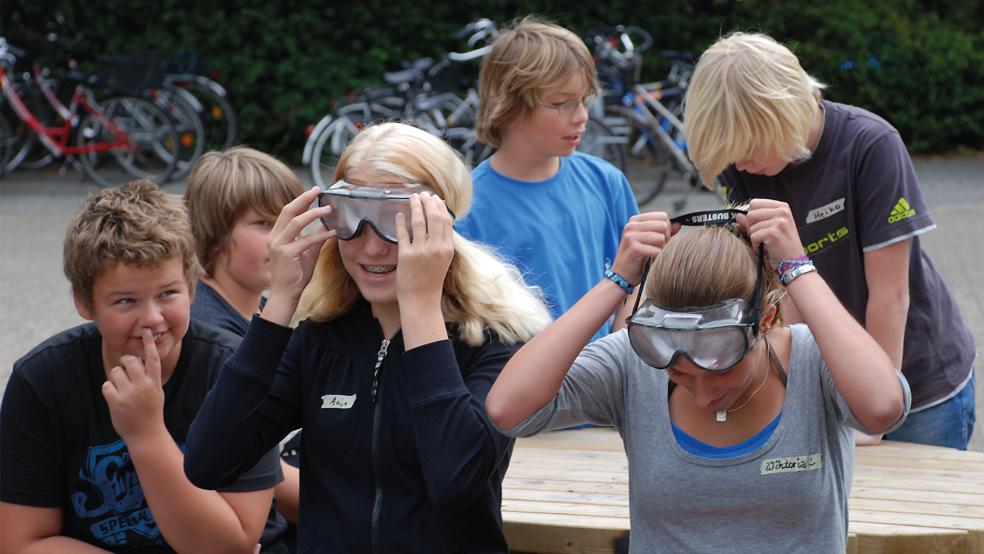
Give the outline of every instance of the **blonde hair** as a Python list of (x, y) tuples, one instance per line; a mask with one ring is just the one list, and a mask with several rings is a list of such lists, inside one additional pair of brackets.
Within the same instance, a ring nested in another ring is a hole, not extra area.
[(584, 77), (588, 87), (587, 94), (596, 93), (598, 88), (595, 66), (590, 51), (579, 37), (567, 29), (541, 20), (534, 16), (527, 16), (499, 34), (481, 64), (479, 90), (480, 102), (476, 125), (476, 132), (479, 140), (496, 148), (500, 146), (503, 129), (518, 118), (527, 118), (541, 102), (544, 89), (562, 82), (578, 72)]
[[(456, 325), (458, 337), (470, 346), (485, 343), (487, 328), (506, 343), (526, 341), (549, 324), (550, 316), (537, 290), (526, 286), (517, 268), (504, 262), (489, 249), (455, 234), (453, 240), (455, 252), (445, 279), (442, 306), (445, 321)], [(417, 182), (430, 186), (460, 220), (467, 212), (472, 200), (472, 182), (468, 171), (459, 154), (439, 138), (409, 125), (398, 123), (384, 123), (366, 128), (353, 138), (340, 157), (335, 170), (335, 179), (343, 179), (347, 173), (357, 170), (394, 176), (409, 182)], [(357, 286), (343, 266), (336, 239), (329, 239), (322, 248), (312, 279), (301, 297), (298, 317), (307, 316), (316, 321), (328, 321), (351, 310), (361, 295)]]
[[(755, 284), (758, 267), (758, 256), (746, 238), (737, 234), (733, 227), (715, 226), (680, 232), (670, 240), (654, 261), (646, 284), (645, 295), (658, 305), (667, 308), (689, 308), (710, 306), (732, 298), (739, 298), (751, 302), (755, 292)], [(771, 306), (778, 306), (784, 292), (774, 272), (767, 266), (763, 268), (759, 309), (762, 314)], [(775, 322), (779, 323), (781, 319), (777, 313)]]
[(820, 109), (821, 91), (825, 86), (804, 71), (797, 58), (788, 48), (766, 35), (736, 32), (719, 39), (701, 55), (690, 82), (684, 105), (685, 136), (689, 154), (700, 174), (702, 181), (708, 185), (730, 164), (754, 156), (774, 154), (789, 161), (804, 159), (810, 155), (808, 144), (811, 127)]
[(87, 309), (92, 309), (93, 291), (96, 278), (105, 270), (117, 264), (153, 267), (175, 258), (181, 259), (185, 277), (192, 295), (201, 270), (196, 257), (188, 213), (185, 204), (179, 196), (163, 192), (151, 181), (145, 179), (127, 183), (118, 190), (107, 188), (90, 195), (68, 226), (63, 245), (63, 270), (71, 285), (73, 294)]
[(197, 256), (207, 275), (213, 274), (217, 257), (220, 251), (228, 246), (227, 241), (237, 220), (247, 208), (251, 208), (268, 221), (275, 221), (285, 205), (304, 192), (304, 187), (297, 175), (282, 162), (267, 154), (247, 147), (237, 146), (226, 150), (208, 152), (197, 161), (190, 174), (185, 193), (185, 198), (191, 215), (192, 229), (195, 239)]

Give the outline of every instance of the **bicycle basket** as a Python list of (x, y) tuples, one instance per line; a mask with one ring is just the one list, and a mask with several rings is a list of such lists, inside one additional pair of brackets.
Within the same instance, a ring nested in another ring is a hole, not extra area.
[(174, 60), (172, 55), (156, 53), (138, 53), (100, 57), (101, 67), (97, 74), (97, 82), (99, 86), (121, 93), (132, 94), (139, 94), (148, 89), (161, 87), (168, 72), (168, 66)]

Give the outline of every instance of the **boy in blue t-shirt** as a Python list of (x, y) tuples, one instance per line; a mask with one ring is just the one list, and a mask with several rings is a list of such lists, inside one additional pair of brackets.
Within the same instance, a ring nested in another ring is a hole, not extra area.
[[(470, 213), (456, 228), (465, 237), (493, 246), (520, 269), (528, 282), (540, 288), (554, 317), (559, 317), (606, 275), (606, 269), (614, 259), (625, 223), (639, 211), (627, 179), (617, 168), (599, 158), (575, 152), (588, 119), (587, 107), (598, 89), (593, 59), (583, 42), (567, 29), (528, 17), (499, 35), (482, 64), (479, 89), (480, 103), (477, 125), (478, 139), (497, 148), (495, 154), (472, 171), (476, 194)], [(624, 326), (635, 296), (630, 296), (616, 312), (613, 323), (602, 326), (595, 339)]]

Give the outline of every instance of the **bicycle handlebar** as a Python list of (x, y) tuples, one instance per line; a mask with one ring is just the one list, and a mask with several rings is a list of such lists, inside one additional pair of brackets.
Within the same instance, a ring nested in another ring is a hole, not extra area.
[[(644, 29), (634, 26), (628, 26), (623, 28), (619, 25), (615, 30), (621, 29), (620, 39), (624, 45), (626, 45), (628, 51), (633, 51), (640, 53), (647, 51), (653, 45), (653, 39), (651, 34)], [(638, 35), (643, 38), (642, 44), (634, 47), (631, 38), (633, 34)]]
[(465, 52), (450, 52), (446, 55), (448, 59), (455, 62), (465, 62), (480, 58), (486, 55), (491, 49), (491, 45), (485, 45), (487, 46)]
[(497, 36), (497, 28), (494, 22), (487, 18), (482, 18), (466, 25), (454, 33), (454, 38), (461, 39), (468, 37), (466, 42), (469, 47), (474, 47), (479, 41), (493, 39)]

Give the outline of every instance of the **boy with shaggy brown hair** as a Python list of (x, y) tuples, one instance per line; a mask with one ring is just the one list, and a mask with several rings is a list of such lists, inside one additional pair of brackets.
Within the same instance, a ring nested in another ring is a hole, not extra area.
[[(473, 170), (474, 201), (469, 215), (455, 227), (463, 236), (491, 245), (522, 271), (527, 282), (540, 287), (554, 318), (561, 315), (603, 278), (618, 279), (607, 267), (614, 261), (624, 225), (639, 211), (625, 175), (604, 160), (576, 151), (588, 119), (588, 107), (598, 92), (594, 60), (582, 40), (569, 30), (528, 16), (500, 34), (482, 63), (479, 88), (480, 104), (476, 130), (481, 141), (497, 148), (496, 153)], [(612, 322), (604, 324), (594, 338), (599, 338), (625, 325), (634, 296), (619, 308)]]
[(26, 550), (70, 552), (118, 551), (253, 552), (257, 546), (276, 483), (282, 478), (274, 452), (267, 455), (234, 485), (220, 492), (202, 490), (191, 484), (182, 470), (185, 435), (220, 367), (238, 345), (233, 337), (190, 320), (190, 306), (200, 269), (194, 251), (187, 211), (180, 197), (165, 193), (144, 179), (91, 195), (68, 227), (64, 244), (64, 267), (79, 314), (93, 322), (66, 330), (42, 343), (15, 363), (0, 409), (0, 525), (3, 529), (0, 550), (7, 552)]

